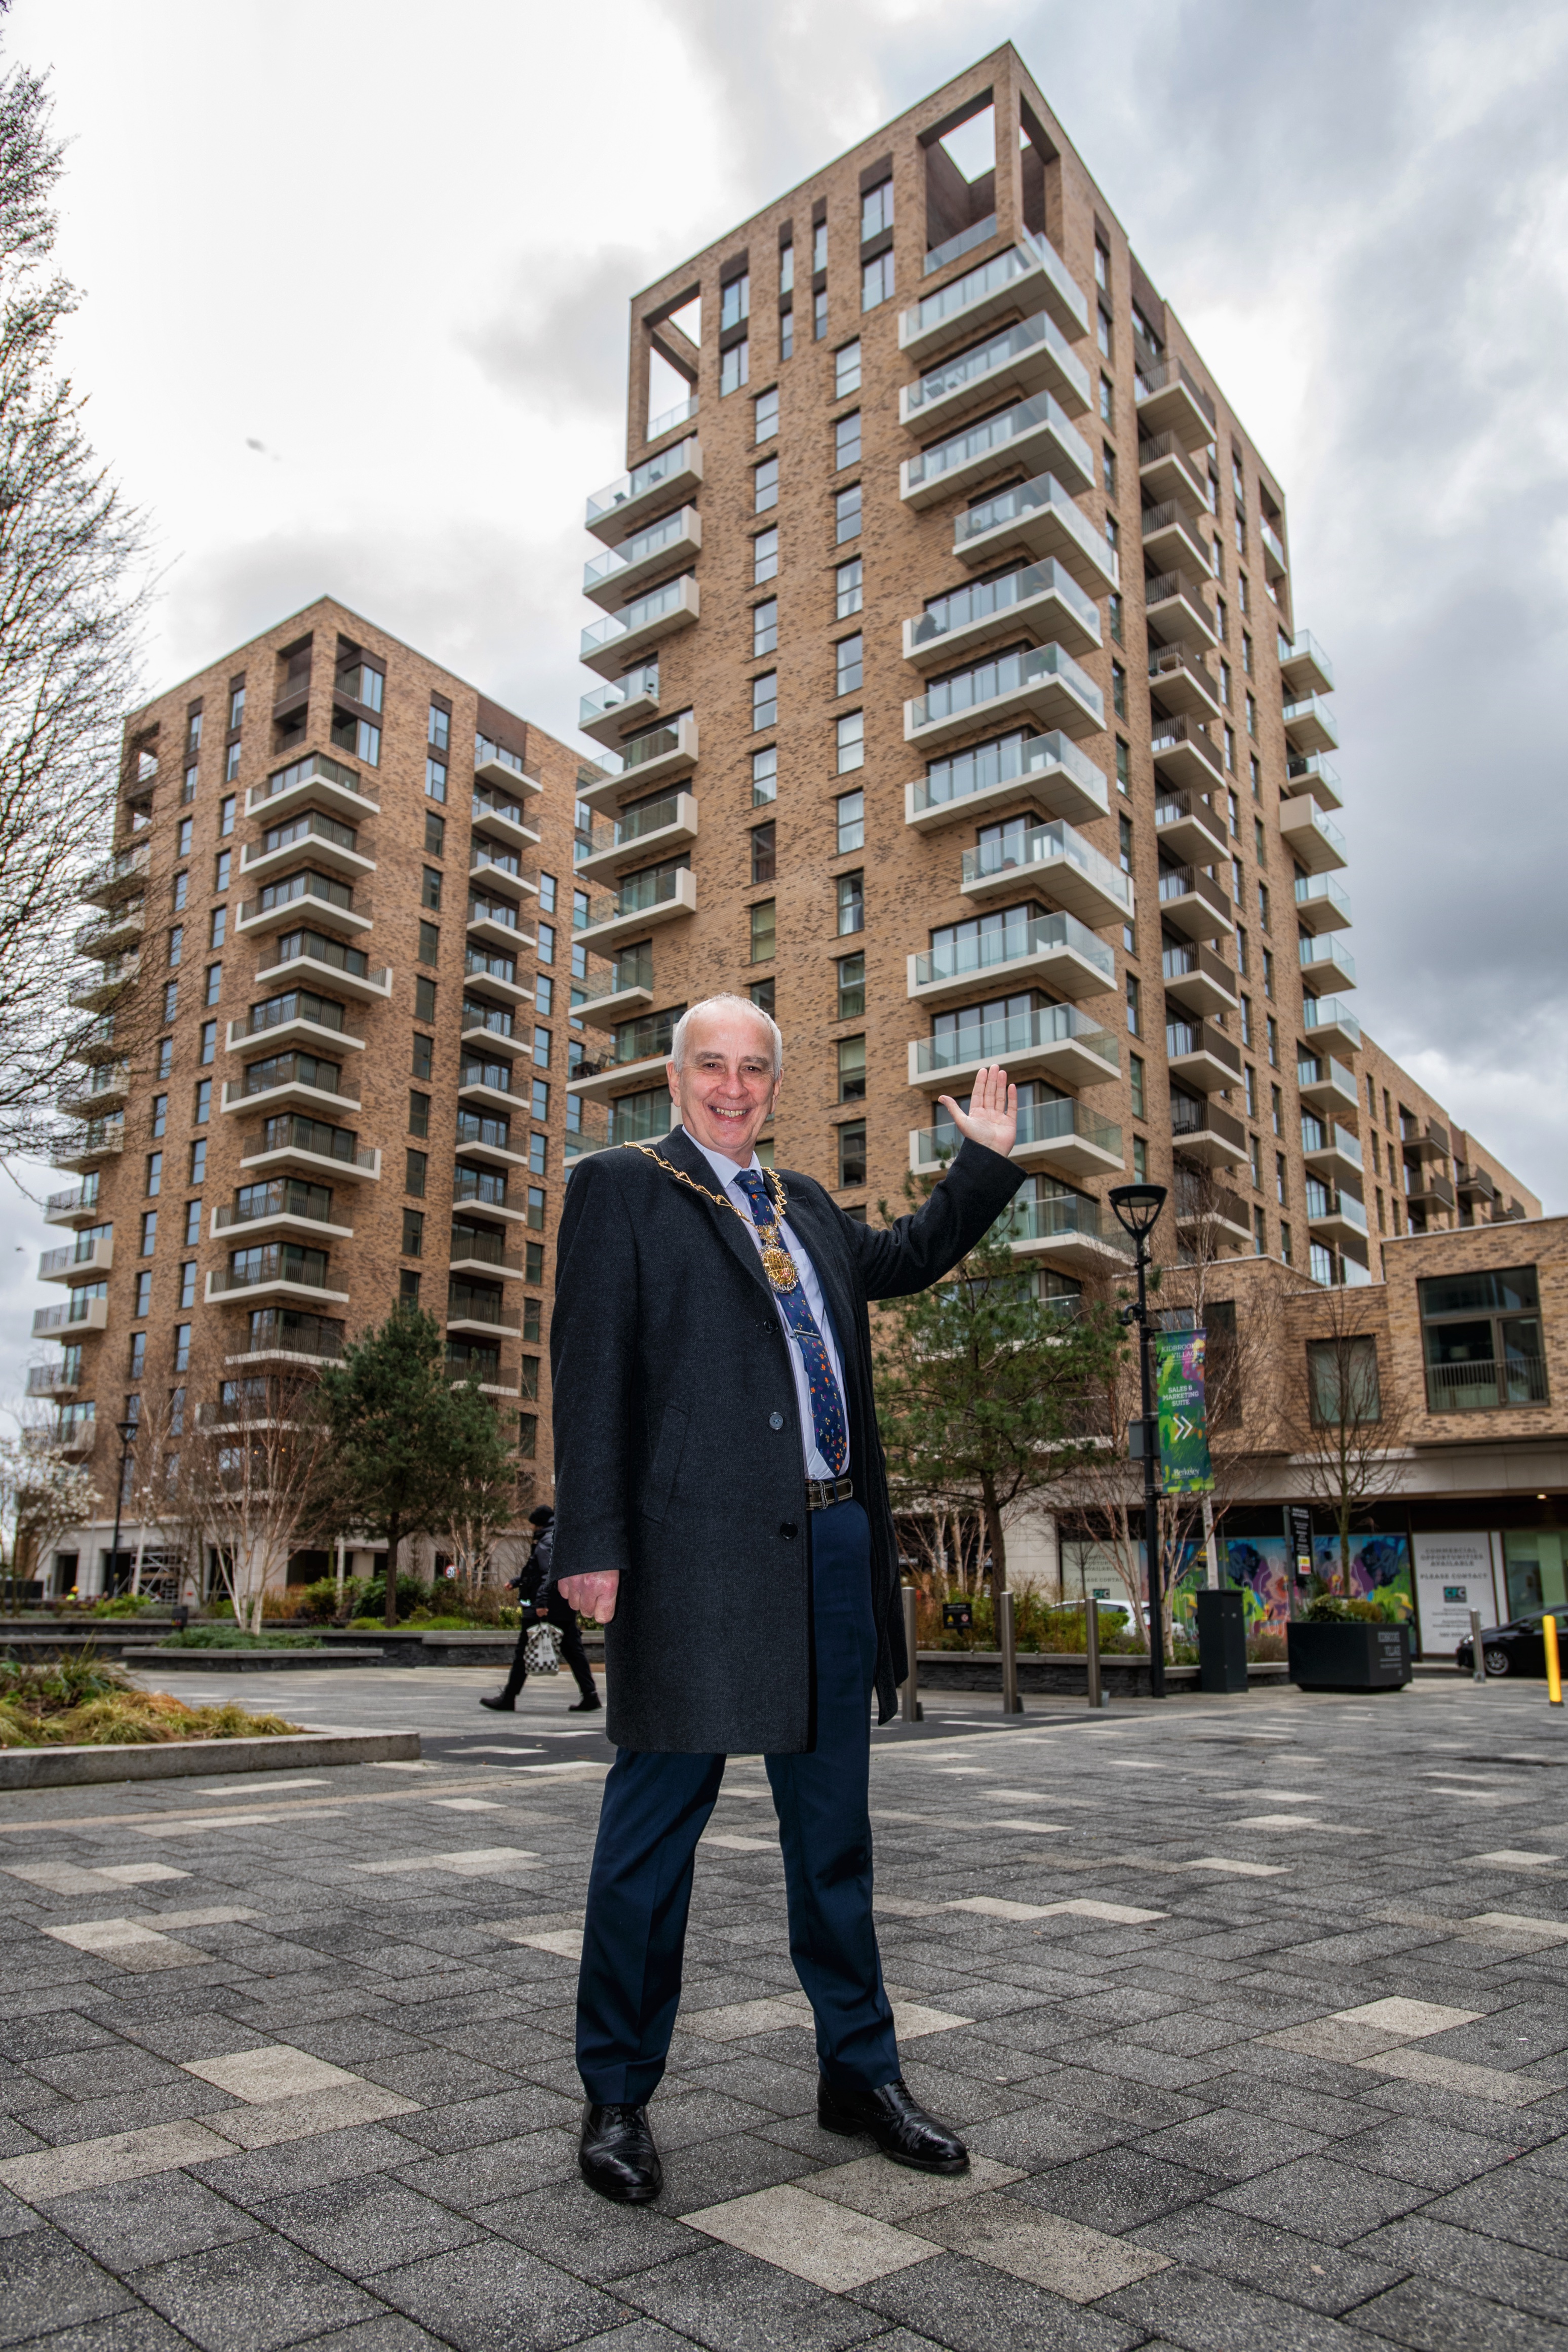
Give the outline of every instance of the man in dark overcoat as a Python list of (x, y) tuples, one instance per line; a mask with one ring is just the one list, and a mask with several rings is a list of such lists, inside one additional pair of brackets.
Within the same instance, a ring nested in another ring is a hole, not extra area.
[(607, 1734), (619, 1751), (605, 1783), (587, 1904), (578, 1996), (577, 2059), (587, 2099), (579, 2158), (589, 2185), (623, 2202), (651, 2200), (662, 2178), (646, 2107), (661, 2077), (677, 2009), (695, 1853), (731, 1752), (763, 1754), (779, 1820), (793, 1959), (816, 2020), (819, 2122), (921, 2170), (960, 2172), (969, 2161), (962, 2141), (921, 2110), (904, 2085), (872, 1921), (868, 1735), (873, 1691), (885, 1722), (907, 1672), (895, 1540), (873, 1402), (868, 1300), (914, 1293), (946, 1274), (1007, 1207), (1022, 1178), (1008, 1157), (1016, 1135), (1016, 1092), (998, 1067), (980, 1071), (966, 1111), (942, 1098), (963, 1144), (927, 1202), (887, 1230), (851, 1220), (810, 1177), (763, 1169), (754, 1147), (779, 1093), (783, 1044), (773, 1020), (744, 999), (724, 995), (691, 1008), (677, 1027), (667, 1074), (680, 1123), (656, 1144), (609, 1150), (580, 1160), (564, 1196), (551, 1340), (557, 1512), (554, 1570), (567, 1602), (606, 1625)]

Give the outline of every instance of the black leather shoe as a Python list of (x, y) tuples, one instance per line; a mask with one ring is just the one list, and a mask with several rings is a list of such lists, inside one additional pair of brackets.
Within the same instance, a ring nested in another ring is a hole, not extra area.
[(589, 2187), (610, 2200), (635, 2205), (652, 2202), (662, 2187), (662, 2169), (644, 2105), (585, 2105), (579, 2148), (579, 2170)]
[(949, 2175), (964, 2172), (969, 2167), (969, 2154), (961, 2138), (924, 2112), (900, 2078), (875, 2089), (844, 2086), (819, 2077), (817, 2112), (819, 2126), (842, 2137), (870, 2135), (880, 2150), (893, 2161), (921, 2171)]
[(596, 1691), (582, 1696), (569, 1707), (570, 1712), (598, 1711), (602, 1704)]
[(512, 1712), (516, 1711), (516, 1700), (503, 1693), (493, 1697), (484, 1696), (480, 1698), (480, 1705), (489, 1710)]

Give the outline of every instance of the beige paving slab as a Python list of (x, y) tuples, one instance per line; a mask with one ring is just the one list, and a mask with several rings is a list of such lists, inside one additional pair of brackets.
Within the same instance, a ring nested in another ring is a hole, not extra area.
[(894, 2000), (891, 2003), (896, 2034), (901, 2042), (952, 2031), (973, 2023), (973, 2019), (918, 2002)]
[(1152, 1924), (1170, 1916), (1163, 1911), (1119, 1904), (1094, 1898), (1071, 1898), (1044, 1907), (1043, 1916), (1075, 1916), (1113, 1924)]
[(1514, 1849), (1500, 1849), (1464, 1857), (1465, 1861), (1473, 1864), (1507, 1866), (1512, 1868), (1552, 1867), (1564, 1860), (1561, 1854)]
[(112, 1883), (100, 1871), (67, 1864), (48, 1863), (6, 1866), (5, 1874), (56, 1895), (102, 1893)]
[(192, 1874), (158, 1862), (98, 1866), (96, 1874), (118, 1887), (188, 1878)]
[(114, 1965), (135, 1973), (207, 1963), (212, 1955), (126, 1917), (102, 1921), (40, 1926), (40, 1932), (72, 1948), (111, 1961)]
[(1078, 2304), (1087, 2304), (1170, 2266), (1167, 2259), (1116, 2238), (1003, 2196), (986, 2194), (919, 2218), (921, 2235)]
[(262, 1914), (254, 1909), (237, 1906), (216, 1905), (130, 1916), (137, 1925), (162, 1930), (246, 1923), (261, 1917)]
[(1354, 2061), (1363, 2070), (1488, 2100), (1504, 2105), (1521, 2106), (1557, 2094), (1559, 2085), (1537, 2078), (1450, 2059), (1427, 2051), (1403, 2045)]
[(1369, 1829), (1329, 1822), (1306, 1814), (1276, 1813), (1250, 1816), (1239, 1820), (1231, 1826), (1240, 1830), (1268, 1832), (1310, 1831), (1323, 1835), (1366, 1836), (1375, 1833)]
[(352, 2077), (346, 2086), (219, 2111), (206, 2119), (209, 2128), (235, 2146), (253, 2149), (328, 2133), (416, 2111), (419, 2103), (397, 2095), (378, 2085)]
[(426, 1800), (429, 1804), (449, 1810), (474, 1811), (485, 1810), (505, 1810), (498, 1801), (467, 1797), (456, 1797), (447, 1799), (432, 1798)]
[(1267, 1877), (1289, 1874), (1295, 1869), (1293, 1865), (1264, 1864), (1254, 1861), (1212, 1856), (1206, 1856), (1187, 1861), (1176, 1866), (1188, 1871), (1207, 1871), (1240, 1876)]
[[(295, 1811), (305, 1808), (292, 1808), (288, 1811), (258, 1811), (210, 1816), (200, 1819), (174, 1820), (140, 1824), (136, 1832), (150, 1838), (193, 1835), (226, 1829), (241, 1829), (271, 1825), (292, 1817)], [(342, 1818), (341, 1811), (312, 1805), (308, 1807), (312, 1820)]]
[(1388, 1997), (1331, 2014), (1335, 2020), (1414, 2039), (1433, 2035), (1475, 2021), (1485, 2013), (1399, 1997)]
[(1063, 1832), (1069, 1825), (1016, 1817), (992, 1820), (978, 1825), (985, 1831), (1003, 1831), (1015, 1834), (1045, 1835)]
[(992, 1896), (973, 1896), (955, 1900), (937, 1907), (969, 1912), (977, 1916), (1015, 1922), (1029, 1921), (1050, 1916), (1051, 1906), (1026, 1904)]
[[(209, 1787), (191, 1791), (195, 1796), (209, 1798), (255, 1797), (262, 1793), (256, 1779), (252, 1777), (234, 1783), (215, 1783)], [(286, 1790), (324, 1787), (329, 1784), (322, 1776), (273, 1775), (268, 1773), (266, 1781), (266, 1792), (268, 1797)]]
[(709, 1831), (700, 1841), (700, 1844), (735, 1852), (780, 1853), (780, 1846), (777, 1838), (758, 1838), (734, 1833)]
[(695, 2011), (681, 2011), (682, 2029), (703, 2039), (723, 2042), (746, 2038), (752, 2035), (811, 2025), (811, 2010), (804, 1996), (784, 1994)]
[(1366, 2026), (1324, 2017), (1257, 2037), (1261, 2045), (1337, 2063), (1356, 2063), (1372, 2055), (1391, 2049), (1400, 2041), (1398, 2036)]
[(1458, 1924), (1471, 1929), (1484, 1928), (1516, 1934), (1534, 1936), (1552, 1942), (1568, 1941), (1568, 1922), (1542, 1919), (1532, 1916), (1495, 1911), (1474, 1915)]
[(352, 1867), (368, 1875), (434, 1870), (446, 1871), (458, 1875), (482, 1875), (539, 1860), (537, 1851), (505, 1845), (495, 1848), (416, 1854), (355, 1864)]
[(515, 1933), (508, 1937), (508, 1940), (559, 1957), (574, 1959), (581, 1958), (584, 1931), (580, 1927), (563, 1927), (523, 1933)]
[(873, 1909), (892, 1917), (918, 1917), (932, 1916), (946, 1906), (939, 1903), (879, 1893), (873, 1897)]
[(910, 2235), (847, 2204), (836, 2203), (786, 2184), (683, 2215), (684, 2224), (832, 2293), (847, 2293), (933, 2256), (930, 2240)]
[(149, 2176), (231, 2154), (231, 2144), (195, 2120), (184, 2120), (35, 2152), (0, 2161), (0, 2185), (28, 2203)]
[(258, 2104), (360, 2082), (363, 2079), (287, 2043), (275, 2043), (212, 2058), (184, 2063), (182, 2069), (243, 2102)]
[(885, 2222), (897, 2223), (1000, 2188), (1023, 2176), (1014, 2168), (985, 2157), (972, 2156), (967, 2173), (952, 2177), (922, 2174), (891, 2163), (878, 2154), (820, 2171), (795, 2184), (810, 2193), (849, 2207)]

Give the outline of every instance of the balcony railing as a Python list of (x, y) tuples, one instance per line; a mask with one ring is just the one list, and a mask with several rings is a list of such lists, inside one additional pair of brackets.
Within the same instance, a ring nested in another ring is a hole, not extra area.
[(521, 1273), (522, 1261), (519, 1255), (508, 1252), (500, 1236), (487, 1233), (453, 1226), (450, 1239), (450, 1258), (455, 1261), (468, 1260), (491, 1265), (505, 1272)]
[(613, 823), (592, 825), (586, 842), (581, 843), (576, 851), (576, 863), (619, 848), (631, 846), (637, 841), (674, 825), (679, 821), (683, 793), (672, 792), (626, 813)]
[(691, 473), (700, 479), (701, 467), (700, 450), (695, 436), (689, 436), (648, 458), (586, 499), (585, 525), (591, 531), (616, 517), (619, 510), (632, 506), (680, 478)]
[(218, 1270), (207, 1276), (210, 1296), (237, 1293), (279, 1281), (309, 1288), (325, 1290), (330, 1287), (330, 1268), (307, 1262), (282, 1247), (257, 1251), (253, 1263), (242, 1267)]
[[(1020, 1105), (1017, 1116), (1016, 1148), (1041, 1147), (1076, 1139), (1121, 1163), (1124, 1153), (1121, 1126), (1096, 1114), (1071, 1097)], [(917, 1166), (926, 1168), (955, 1155), (962, 1140), (958, 1129), (946, 1120), (939, 1120), (932, 1128), (919, 1134)]]
[(1272, 556), (1280, 571), (1287, 569), (1286, 551), (1281, 539), (1265, 516), (1260, 515), (1258, 519), (1259, 536), (1267, 553)]
[(921, 412), (945, 401), (966, 385), (984, 386), (986, 379), (1011, 368), (1035, 350), (1047, 350), (1057, 359), (1078, 370), (1079, 363), (1053, 321), (1043, 312), (1008, 327), (984, 343), (926, 372), (916, 383), (904, 388), (901, 399), (902, 422), (918, 425)]
[(574, 927), (580, 929), (593, 928), (614, 919), (638, 913), (675, 901), (684, 896), (681, 877), (689, 868), (656, 868), (649, 875), (630, 877), (616, 892), (594, 894), (586, 910), (574, 910)]
[(1171, 1097), (1171, 1124), (1173, 1139), (1179, 1145), (1188, 1139), (1207, 1133), (1230, 1147), (1237, 1159), (1245, 1157), (1247, 1149), (1246, 1130), (1242, 1122), (1210, 1101), (1199, 1101), (1184, 1095), (1173, 1093)]
[(922, 988), (1062, 948), (1070, 949), (1105, 976), (1108, 988), (1114, 983), (1115, 960), (1112, 949), (1069, 914), (1058, 913), (999, 925), (911, 958), (916, 988)]
[(1088, 306), (1084, 296), (1054, 247), (1043, 237), (1025, 230), (1016, 245), (919, 301), (900, 320), (900, 345), (907, 349), (950, 323), (993, 305), (1019, 278), (1043, 269), (1057, 297), (1080, 334), (1087, 328)]
[(1199, 725), (1184, 715), (1173, 718), (1156, 718), (1153, 723), (1151, 747), (1153, 759), (1184, 752), (1209, 771), (1216, 782), (1223, 780), (1223, 767), (1219, 750)]
[(1543, 1356), (1510, 1353), (1501, 1364), (1488, 1359), (1426, 1366), (1427, 1408), (1430, 1412), (1459, 1412), (1547, 1403), (1550, 1400), (1547, 1366)]
[(650, 442), (658, 439), (665, 434), (691, 420), (699, 412), (700, 402), (698, 396), (694, 394), (671, 408), (649, 419), (646, 437)]
[(579, 726), (586, 731), (595, 723), (613, 718), (616, 713), (647, 703), (657, 709), (659, 691), (658, 662), (655, 659), (640, 664), (637, 668), (581, 698)]
[(965, 547), (1006, 525), (1024, 522), (1028, 517), (1051, 509), (1053, 517), (1079, 545), (1101, 578), (1112, 583), (1118, 575), (1117, 561), (1103, 534), (1096, 530), (1056, 478), (1046, 472), (1022, 484), (1014, 485), (954, 519), (954, 552), (962, 554)]
[(655, 623), (684, 612), (693, 622), (699, 617), (700, 606), (696, 583), (688, 575), (681, 575), (583, 629), (580, 640), (580, 658), (596, 667), (614, 667), (614, 659), (602, 663), (596, 658), (618, 644), (652, 627)]
[(69, 1269), (108, 1270), (112, 1261), (112, 1243), (110, 1239), (83, 1236), (76, 1242), (42, 1254), (38, 1266), (38, 1278), (46, 1280), (63, 1275)]
[(238, 912), (241, 927), (255, 922), (259, 917), (313, 901), (346, 912), (354, 911), (354, 893), (349, 885), (312, 872), (294, 875), (265, 887), (256, 899), (242, 904)]
[(1168, 358), (1150, 363), (1140, 363), (1136, 371), (1136, 396), (1140, 404), (1151, 400), (1159, 393), (1179, 385), (1186, 391), (1212, 430), (1215, 427), (1216, 414), (1213, 398), (1199, 383), (1183, 360)]
[(651, 562), (667, 548), (682, 546), (693, 536), (693, 511), (684, 509), (664, 517), (603, 554), (589, 561), (584, 568), (584, 591), (588, 595), (614, 582), (618, 575)]
[(931, 686), (924, 696), (911, 698), (906, 705), (906, 738), (911, 738), (934, 722), (957, 716), (972, 709), (983, 711), (987, 704), (1055, 678), (1060, 681), (1094, 718), (1098, 728), (1104, 727), (1104, 701), (1100, 688), (1058, 644), (1038, 647), (1024, 648), (979, 663)]
[(1046, 1241), (1075, 1235), (1094, 1240), (1131, 1259), (1134, 1245), (1113, 1218), (1103, 1214), (1098, 1202), (1080, 1194), (1017, 1203), (1008, 1215), (1006, 1232), (1012, 1241)]
[(50, 1221), (75, 1213), (85, 1213), (97, 1208), (100, 1196), (99, 1180), (95, 1177), (82, 1184), (48, 1194), (46, 1205), (46, 1218)]
[(1051, 559), (1026, 566), (998, 580), (978, 582), (932, 600), (916, 621), (907, 625), (909, 651), (913, 654), (993, 614), (1000, 614), (1037, 598), (1057, 596), (1070, 608), (1087, 635), (1100, 643), (1100, 623), (1097, 605), (1060, 565)]
[(996, 234), (998, 219), (993, 212), (930, 250), (926, 254), (923, 275), (931, 275), (979, 246)]
[(1053, 769), (1064, 769), (1102, 814), (1108, 810), (1109, 797), (1105, 776), (1068, 737), (1054, 730), (1031, 737), (1019, 733), (938, 762), (911, 786), (910, 814), (989, 792), (1016, 779), (1022, 782)]
[(1031, 1055), (1051, 1046), (1069, 1043), (1103, 1064), (1106, 1080), (1117, 1076), (1121, 1067), (1118, 1038), (1071, 1004), (1057, 1004), (1037, 1011), (962, 1026), (944, 1034), (915, 1041), (911, 1075), (917, 1081), (984, 1060), (1003, 1061)]
[(312, 752), (272, 775), (247, 793), (247, 813), (255, 814), (271, 800), (313, 784), (327, 785), (352, 795), (369, 814), (378, 814), (378, 805), (367, 794), (362, 774), (319, 752)]
[(1123, 914), (1131, 912), (1132, 894), (1130, 878), (1065, 822), (1059, 821), (1008, 831), (962, 854), (962, 882), (964, 887), (991, 877), (1010, 875), (1024, 878), (1030, 868), (1065, 859), (1096, 892)]

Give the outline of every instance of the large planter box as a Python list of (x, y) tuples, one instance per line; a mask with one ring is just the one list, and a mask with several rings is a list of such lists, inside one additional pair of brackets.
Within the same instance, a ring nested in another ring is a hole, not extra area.
[(1303, 1689), (1372, 1690), (1400, 1687), (1412, 1680), (1411, 1636), (1408, 1627), (1351, 1622), (1291, 1622), (1287, 1630), (1289, 1680)]

